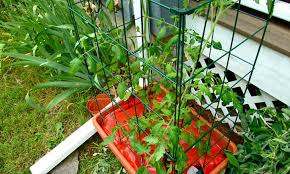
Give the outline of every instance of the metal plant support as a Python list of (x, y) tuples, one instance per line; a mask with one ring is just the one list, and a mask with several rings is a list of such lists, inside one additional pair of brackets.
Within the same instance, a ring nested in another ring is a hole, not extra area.
[[(190, 0), (181, 4), (169, 6), (158, 0), (109, 1), (87, 0), (76, 2), (67, 0), (68, 6), (71, 16), (76, 41), (75, 50), (82, 62), (86, 65), (90, 80), (96, 94), (107, 94), (114, 106), (115, 110), (108, 110), (100, 114), (101, 125), (106, 123), (108, 114), (114, 114), (116, 126), (109, 125), (115, 141), (124, 142), (134, 154), (141, 158), (138, 168), (144, 167), (152, 166), (157, 170), (171, 170), (171, 173), (186, 172), (191, 166), (195, 165), (198, 169), (203, 170), (221, 153), (225, 153), (228, 149), (233, 136), (233, 131), (236, 125), (238, 116), (233, 122), (233, 127), (222, 131), (223, 136), (227, 137), (227, 142), (214, 157), (207, 159), (210, 154), (209, 150), (216, 145), (211, 142), (215, 135), (214, 130), (219, 129), (223, 121), (230, 116), (231, 111), (218, 120), (214, 119), (218, 114), (219, 105), (232, 105), (232, 111), (237, 113), (241, 117), (245, 110), (243, 106), (243, 98), (248, 90), (262, 46), (271, 15), (266, 19), (261, 19), (266, 24), (237, 44), (234, 42), (240, 13), (245, 13), (240, 10), (241, 0), (234, 2), (225, 0), (209, 0), (201, 1), (192, 5)], [(144, 120), (152, 118), (150, 123), (152, 128), (161, 121), (160, 132), (167, 126), (169, 133), (164, 132), (164, 139), (171, 138), (173, 133), (176, 137), (178, 143), (184, 140), (182, 132), (199, 117), (205, 117), (211, 126), (205, 130), (199, 130), (201, 126), (199, 121), (195, 121), (199, 136), (193, 139), (190, 144), (183, 146), (177, 143), (174, 147), (163, 145), (161, 157), (151, 157), (162, 162), (163, 167), (159, 168), (157, 161), (153, 163), (150, 157), (160, 144), (154, 140), (151, 145), (157, 146), (148, 151), (143, 139), (153, 132), (151, 128), (143, 125)], [(232, 58), (246, 62), (252, 68), (232, 86), (227, 85), (225, 77), (217, 79), (211, 71), (209, 67), (223, 59), (226, 60), (225, 71), (227, 71)], [(230, 45), (228, 50), (223, 49), (222, 44), (214, 40), (214, 36), (219, 34), (215, 29), (219, 19), (227, 10), (235, 10), (235, 19), (233, 24)], [(254, 54), (255, 58), (253, 62), (249, 62), (246, 57), (240, 57), (232, 52), (259, 33), (263, 33), (257, 50)], [(186, 27), (188, 16), (202, 16), (205, 20), (202, 33), (198, 33)], [(173, 23), (168, 23), (160, 18), (156, 18), (148, 13), (152, 5), (168, 12)], [(204, 56), (211, 58), (211, 49), (216, 49), (223, 53), (219, 58), (212, 60), (207, 67), (198, 68), (198, 61)], [(128, 3), (135, 3), (138, 1), (140, 16), (136, 18), (136, 9), (134, 9), (135, 19), (129, 20), (124, 10)], [(190, 152), (193, 148), (198, 148), (198, 158), (182, 165), (180, 161), (186, 159), (181, 156)], [(231, 90), (242, 80), (247, 80), (247, 85), (241, 96)], [(128, 129), (118, 118), (117, 109), (129, 117)], [(202, 107), (195, 107), (197, 102), (201, 103), (204, 96), (210, 96), (213, 102)], [(168, 102), (159, 108), (157, 107), (155, 93), (162, 94), (161, 100), (168, 100)], [(196, 111), (195, 115), (190, 114), (190, 118), (186, 117), (188, 105)], [(136, 128), (136, 135), (134, 142), (128, 132)], [(194, 70), (184, 63), (190, 59), (194, 63)], [(215, 113), (210, 116), (205, 116), (208, 108), (214, 109)], [(154, 35), (150, 35), (149, 23), (154, 25)], [(210, 49), (209, 55), (204, 55), (204, 49)], [(133, 114), (128, 112), (128, 104), (132, 107)], [(138, 148), (139, 145), (145, 149), (142, 154)], [(90, 33), (82, 28), (91, 27)], [(269, 15), (273, 12), (272, 5), (269, 9)], [(205, 162), (195, 164), (203, 158)], [(140, 108), (144, 109), (140, 116)], [(163, 86), (160, 93), (159, 85)], [(156, 34), (156, 27), (160, 28)], [(126, 101), (131, 101), (125, 106)], [(217, 103), (213, 108), (212, 103)], [(187, 78), (185, 72), (189, 72)], [(122, 99), (121, 103), (118, 97)]]

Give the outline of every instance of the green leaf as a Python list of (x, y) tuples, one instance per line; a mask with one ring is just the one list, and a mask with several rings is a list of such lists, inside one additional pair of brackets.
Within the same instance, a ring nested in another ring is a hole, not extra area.
[(199, 129), (206, 124), (206, 123), (200, 120), (197, 120), (195, 123), (195, 124), (197, 127)]
[[(65, 72), (69, 72), (69, 68), (68, 67), (61, 64), (55, 62), (51, 60), (44, 59), (39, 57), (29, 55), (18, 53), (3, 53), (3, 55), (12, 57), (27, 61), (30, 61), (32, 65), (33, 64), (40, 66), (42, 66), (55, 69), (61, 71)], [(86, 79), (88, 79), (87, 75), (78, 72), (78, 73), (74, 74), (77, 76)]]
[(204, 84), (199, 84), (198, 86), (200, 90), (201, 92), (202, 90), (202, 93), (206, 95), (211, 99), (212, 97), (212, 95), (208, 86)]
[(283, 144), (287, 144), (289, 143), (283, 140), (278, 138), (275, 138), (272, 140)]
[(233, 100), (232, 98), (233, 101), (233, 105), (240, 113), (243, 112), (243, 106), (239, 99), (238, 100), (237, 96), (233, 96)]
[(267, 6), (269, 15), (272, 16), (274, 9), (275, 3), (273, 1), (275, 0), (267, 0)]
[(131, 94), (130, 92), (126, 91), (126, 93), (124, 97), (122, 98), (125, 102), (126, 101), (130, 98)]
[(283, 113), (288, 114), (286, 115), (290, 116), (290, 109), (288, 108), (283, 108), (281, 109)]
[(172, 126), (169, 132), (169, 142), (172, 143), (173, 147), (174, 147), (178, 146), (179, 128), (176, 126)]
[(187, 156), (180, 146), (179, 147), (177, 150), (178, 151), (177, 154), (178, 152), (177, 159), (177, 170), (179, 174), (181, 174), (183, 169), (186, 168), (187, 164), (186, 166), (186, 161), (188, 161), (188, 157)]
[(192, 134), (185, 132), (187, 131), (183, 131), (182, 133), (181, 131), (180, 138), (186, 142), (188, 144), (193, 144), (194, 140), (195, 142), (194, 138), (191, 137), (194, 135), (190, 135)]
[(102, 89), (102, 87), (99, 81), (98, 76), (99, 75), (95, 74), (94, 81), (94, 87), (95, 85), (98, 89)]
[(93, 57), (89, 56), (87, 59), (88, 69), (90, 72), (95, 74), (97, 71), (97, 64), (94, 59)]
[(195, 100), (197, 98), (192, 94), (185, 94), (184, 97), (185, 100)]
[(153, 158), (155, 161), (159, 161), (163, 156), (166, 151), (165, 152), (165, 148), (163, 144), (159, 144), (161, 145), (158, 145), (153, 154)]
[(151, 130), (152, 134), (158, 135), (160, 132), (160, 130), (163, 124), (163, 122), (158, 122), (160, 123), (155, 124), (152, 128)]
[(113, 12), (114, 8), (114, 0), (107, 0), (106, 5), (106, 6), (110, 12)]
[(5, 44), (1, 43), (0, 44), (0, 55), (1, 55), (5, 46)]
[(176, 72), (174, 68), (169, 64), (166, 64), (166, 70), (167, 76), (171, 78), (175, 78), (176, 76)]
[(121, 46), (115, 45), (112, 47), (112, 52), (114, 52), (116, 59), (122, 63), (126, 63), (127, 60), (125, 55), (123, 51), (123, 48), (119, 47)]
[(117, 91), (118, 96), (122, 99), (125, 97), (127, 89), (128, 89), (125, 83), (123, 82), (122, 82), (118, 84)]
[(141, 143), (137, 141), (131, 141), (131, 143), (130, 143), (133, 149), (136, 150), (137, 154), (142, 155), (140, 154), (149, 153), (150, 151), (150, 147), (146, 146)]
[(166, 75), (170, 78), (175, 78), (177, 74), (174, 72), (172, 72)]
[(213, 41), (212, 45), (213, 43), (213, 48), (220, 50), (222, 49), (222, 44), (219, 42)]
[(227, 105), (231, 102), (232, 102), (232, 97), (231, 92), (226, 90), (227, 89), (224, 89), (222, 94), (220, 95), (222, 95), (221, 98), (224, 104)]
[(160, 30), (157, 36), (157, 41), (159, 41), (165, 37), (166, 33), (166, 26), (163, 26)]
[(74, 51), (74, 42), (72, 40), (73, 37), (72, 36), (68, 31), (63, 31), (63, 38), (62, 36), (64, 43), (64, 45), (66, 50), (70, 55), (72, 58), (76, 57), (76, 55)]
[(184, 8), (188, 8), (189, 2), (189, 0), (183, 0), (183, 4)]
[(82, 66), (82, 61), (78, 58), (74, 58), (70, 63), (70, 68), (69, 73), (73, 75), (80, 70), (81, 64)]
[(157, 161), (152, 165), (156, 168), (157, 174), (166, 174), (166, 170), (165, 172), (163, 164), (161, 161)]
[(239, 163), (237, 159), (235, 157), (231, 152), (225, 151), (225, 153), (230, 163), (231, 164), (236, 167), (239, 167)]
[(66, 29), (71, 30), (75, 29), (73, 27), (73, 25), (69, 24), (65, 24), (61, 25), (56, 25), (58, 26), (54, 25), (48, 25), (48, 27), (53, 27), (61, 29)]
[(147, 170), (145, 166), (141, 166), (140, 168), (139, 166), (137, 173), (135, 174), (150, 174)]
[(165, 44), (164, 50), (167, 51), (169, 51), (171, 47), (171, 46), (175, 45), (178, 41), (179, 40), (179, 36), (177, 35), (176, 35), (170, 39), (167, 43), (168, 44)]
[(161, 110), (165, 116), (171, 117), (172, 113), (169, 109), (165, 108), (161, 109)]
[(144, 127), (144, 129), (148, 128), (152, 126), (150, 121), (145, 117), (141, 117), (140, 119), (139, 117), (139, 124), (143, 125), (141, 126)]
[(103, 146), (113, 142), (115, 139), (116, 128), (115, 130), (114, 128), (111, 135), (106, 137), (101, 144)]
[(143, 138), (143, 140), (149, 144), (147, 145), (157, 144), (159, 142), (158, 138), (153, 135), (149, 135)]
[(62, 93), (58, 95), (53, 99), (50, 101), (46, 108), (49, 110), (51, 109), (59, 103), (71, 95), (79, 90), (80, 89), (71, 89), (66, 91), (65, 91)]
[(25, 100), (27, 104), (31, 107), (35, 109), (39, 109), (42, 107), (34, 101), (29, 95), (29, 93), (27, 93), (25, 97)]
[(91, 87), (91, 83), (89, 82), (86, 83), (82, 82), (76, 82), (60, 81), (55, 81), (51, 82), (46, 82), (38, 84), (34, 87), (34, 89), (45, 88), (53, 87), (70, 88), (89, 88)]

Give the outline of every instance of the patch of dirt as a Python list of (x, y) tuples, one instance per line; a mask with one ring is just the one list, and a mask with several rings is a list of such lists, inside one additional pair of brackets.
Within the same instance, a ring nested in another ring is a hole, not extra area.
[[(243, 144), (243, 138), (239, 135), (231, 130), (231, 129), (227, 123), (222, 123), (216, 128), (232, 141), (236, 144)], [(210, 111), (206, 110), (200, 115), (204, 118), (210, 123), (213, 124), (215, 121), (214, 117)], [(193, 101), (189, 103), (189, 106), (193, 107), (196, 111), (203, 110), (203, 108), (195, 102)], [(242, 129), (239, 123), (236, 124), (236, 129), (241, 130), (243, 130)]]

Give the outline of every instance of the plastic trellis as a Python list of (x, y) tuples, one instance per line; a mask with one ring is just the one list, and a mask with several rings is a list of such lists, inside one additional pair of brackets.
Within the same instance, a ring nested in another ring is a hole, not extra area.
[[(76, 41), (75, 52), (79, 55), (78, 59), (86, 65), (87, 69), (83, 70), (88, 72), (93, 88), (100, 97), (90, 99), (89, 108), (95, 117), (95, 125), (102, 137), (125, 167), (129, 173), (143, 172), (156, 173), (162, 173), (166, 171), (170, 173), (190, 173), (193, 166), (205, 173), (218, 173), (227, 166), (227, 154), (237, 150), (232, 141), (234, 127), (222, 132), (218, 130), (223, 120), (228, 119), (230, 114), (225, 115), (217, 121), (214, 119), (218, 113), (218, 106), (232, 104), (233, 110), (242, 117), (244, 112), (243, 105), (243, 99), (250, 83), (271, 15), (264, 19), (265, 25), (257, 30), (240, 43), (234, 43), (240, 12), (240, 0), (233, 2), (229, 0), (207, 0), (192, 4), (186, 0), (181, 3), (175, 0), (169, 2), (154, 0), (135, 0), (131, 1), (119, 0), (94, 1), (86, 0), (75, 2), (67, 0), (68, 6), (71, 16)], [(222, 59), (226, 60), (225, 70), (227, 70), (232, 59), (239, 59), (248, 64), (251, 68), (241, 79), (246, 80), (248, 84), (241, 97), (231, 90), (239, 81), (231, 87), (227, 85), (224, 78), (216, 78), (214, 73), (210, 72), (210, 66)], [(236, 10), (229, 49), (225, 50), (220, 42), (214, 40), (214, 35), (218, 34), (215, 29), (219, 19), (228, 10)], [(233, 54), (233, 51), (255, 36), (258, 32), (263, 32), (257, 51), (253, 54), (255, 58), (253, 62)], [(211, 58), (211, 49), (219, 50), (223, 54), (204, 68), (198, 68), (197, 63), (205, 49), (210, 49), (210, 54), (205, 56)], [(198, 33), (186, 27), (188, 16), (198, 16), (202, 16), (205, 20), (202, 33)], [(213, 105), (209, 104), (203, 108), (193, 108), (195, 101), (202, 101), (204, 96), (215, 98), (213, 102), (217, 102), (216, 111), (212, 116), (206, 116), (206, 110)], [(170, 14), (171, 20), (162, 19), (162, 15), (157, 17), (152, 14), (153, 5)], [(110, 110), (100, 113), (97, 105), (104, 105), (103, 101), (109, 101), (115, 105)], [(151, 34), (149, 24), (152, 19), (161, 30), (155, 35)], [(194, 61), (196, 69), (190, 69), (184, 62), (190, 59)], [(134, 4), (134, 20), (128, 10)], [(184, 71), (190, 71), (190, 76), (185, 78)], [(269, 6), (269, 15), (273, 10), (273, 6)], [(194, 95), (191, 88), (198, 92)], [(236, 125), (236, 119), (232, 123)], [(91, 31), (86, 30), (90, 27)]]

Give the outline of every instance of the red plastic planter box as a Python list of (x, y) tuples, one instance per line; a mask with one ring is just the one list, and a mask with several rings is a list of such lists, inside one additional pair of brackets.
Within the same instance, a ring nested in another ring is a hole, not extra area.
[[(195, 166), (200, 165), (203, 169), (204, 174), (217, 174), (227, 167), (228, 160), (221, 150), (228, 146), (228, 150), (232, 152), (236, 152), (237, 150), (236, 145), (225, 137), (216, 129), (214, 129), (211, 134), (211, 144), (210, 155), (199, 156), (197, 148), (193, 148), (186, 153), (188, 157), (187, 165), (191, 165)], [(129, 129), (127, 125), (130, 120), (130, 117), (135, 117), (137, 113), (138, 117), (142, 116), (144, 109), (144, 105), (137, 99), (132, 97), (126, 101), (119, 104), (123, 108), (116, 107), (116, 106), (108, 111), (101, 112), (94, 112), (94, 117), (93, 122), (95, 127), (102, 138), (104, 139), (111, 134), (112, 128), (117, 125), (122, 125), (125, 129)], [(109, 147), (115, 155), (125, 168), (130, 174), (135, 174), (140, 166), (146, 164), (146, 161), (142, 155), (139, 155), (131, 148), (130, 143), (123, 135), (121, 131), (117, 130), (115, 140), (114, 142), (108, 144)], [(206, 131), (210, 129), (211, 124), (201, 117), (197, 119), (193, 120), (192, 125), (186, 129), (186, 131), (191, 131), (194, 135), (195, 140), (201, 136), (200, 130)], [(203, 126), (198, 129), (195, 125), (195, 123), (198, 119), (205, 123)], [(152, 173), (156, 173), (155, 167), (148, 167), (147, 169)], [(185, 149), (189, 146), (182, 140), (180, 140), (180, 143)], [(198, 114), (191, 108), (193, 116)], [(100, 106), (96, 109), (100, 110)], [(210, 138), (208, 134), (207, 139)], [(204, 163), (206, 166), (204, 167)]]

